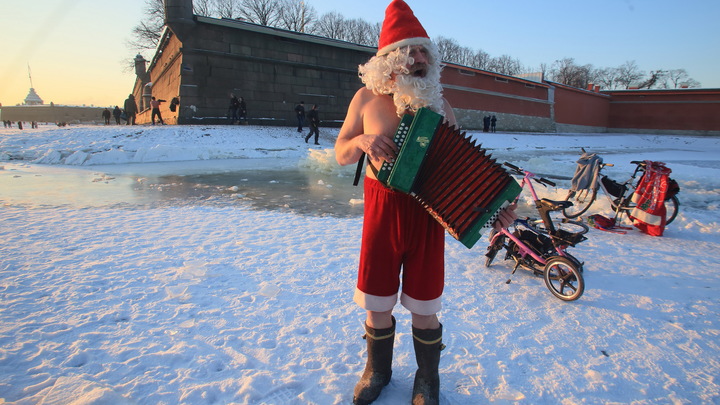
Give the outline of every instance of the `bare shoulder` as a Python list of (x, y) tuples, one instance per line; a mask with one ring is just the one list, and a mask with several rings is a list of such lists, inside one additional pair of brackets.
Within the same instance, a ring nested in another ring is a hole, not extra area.
[(373, 92), (365, 87), (361, 87), (355, 94), (352, 99), (350, 104), (350, 108), (354, 107), (352, 106), (358, 107), (362, 106), (366, 104), (376, 96)]
[(451, 105), (450, 104), (444, 97), (443, 100), (443, 107), (445, 114), (445, 118), (449, 124), (450, 125), (457, 125), (456, 116), (455, 118), (454, 112)]

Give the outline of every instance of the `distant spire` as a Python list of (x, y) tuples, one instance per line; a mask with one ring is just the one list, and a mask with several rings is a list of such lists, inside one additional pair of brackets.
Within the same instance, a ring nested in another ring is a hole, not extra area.
[(34, 88), (32, 81), (31, 70), (28, 62), (28, 74), (30, 82), (30, 85), (31, 89)]

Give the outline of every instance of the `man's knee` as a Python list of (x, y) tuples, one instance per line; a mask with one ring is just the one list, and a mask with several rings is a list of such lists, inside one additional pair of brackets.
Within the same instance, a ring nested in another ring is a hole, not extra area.
[(388, 311), (382, 312), (367, 311), (367, 325), (375, 329), (381, 329), (388, 328), (392, 326), (392, 310)]
[(440, 327), (438, 318), (436, 314), (428, 315), (423, 315), (412, 313), (412, 324), (415, 328), (420, 329), (436, 329)]

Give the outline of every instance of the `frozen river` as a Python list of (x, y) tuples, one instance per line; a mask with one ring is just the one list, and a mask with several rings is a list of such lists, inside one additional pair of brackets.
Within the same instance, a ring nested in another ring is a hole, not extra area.
[[(229, 159), (222, 160), (87, 166), (46, 165), (16, 162), (5, 162), (0, 173), (1, 200), (6, 203), (32, 206), (81, 208), (96, 207), (112, 207), (138, 209), (177, 206), (213, 205), (218, 206), (241, 205), (260, 210), (278, 210), (313, 216), (353, 217), (362, 215), (362, 182), (357, 188), (351, 184), (354, 165), (342, 171), (327, 171), (304, 167), (295, 159)], [(558, 189), (539, 189), (542, 196), (561, 200), (572, 175), (577, 152), (543, 149), (518, 151), (511, 147), (492, 151), (497, 160), (535, 167), (538, 174), (556, 180)], [(719, 162), (677, 152), (675, 159), (668, 159), (668, 150), (664, 148), (643, 151), (646, 155), (659, 154), (671, 165), (689, 170), (717, 170)], [(605, 161), (628, 162), (637, 151), (604, 150)], [(684, 194), (683, 208), (707, 209), (707, 201)], [(692, 185), (702, 194), (716, 195), (716, 184), (698, 182)], [(627, 176), (629, 167), (617, 171), (616, 179)], [(520, 206), (520, 214), (532, 215), (531, 207), (525, 208)]]
[(181, 168), (177, 162), (132, 165), (91, 167), (50, 166), (18, 163), (4, 163), (5, 170), (0, 171), (0, 187), (3, 191), (3, 199), (6, 203), (49, 207), (63, 206), (81, 209), (88, 207), (107, 207), (150, 208), (167, 206), (244, 204), (259, 209), (276, 209), (287, 210), (303, 215), (347, 217), (362, 215), (362, 188), (352, 186), (352, 179), (296, 167), (287, 167), (276, 169), (236, 169), (233, 161), (219, 162), (183, 162)]

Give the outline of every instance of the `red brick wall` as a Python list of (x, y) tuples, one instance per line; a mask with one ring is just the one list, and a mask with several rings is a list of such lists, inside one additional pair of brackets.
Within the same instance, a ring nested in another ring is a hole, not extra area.
[(679, 89), (675, 90), (631, 90), (602, 92), (611, 96), (609, 115), (610, 128), (654, 129), (671, 130), (710, 131), (720, 131), (720, 89)]
[(479, 70), (448, 64), (442, 74), (445, 96), (454, 108), (479, 111), (504, 113), (535, 117), (551, 117), (554, 108), (554, 121), (559, 124), (577, 125), (601, 129), (623, 129), (720, 132), (720, 89), (689, 89), (598, 91), (580, 89), (556, 83), (539, 83)]
[(550, 106), (548, 102), (548, 85), (473, 69), (448, 64), (442, 72), (443, 94), (454, 108), (540, 117), (550, 117), (551, 113)]
[(554, 83), (555, 91), (554, 99), (555, 101), (555, 121), (560, 124), (580, 125), (605, 128), (608, 127), (610, 97), (606, 95), (594, 92), (561, 85)]

